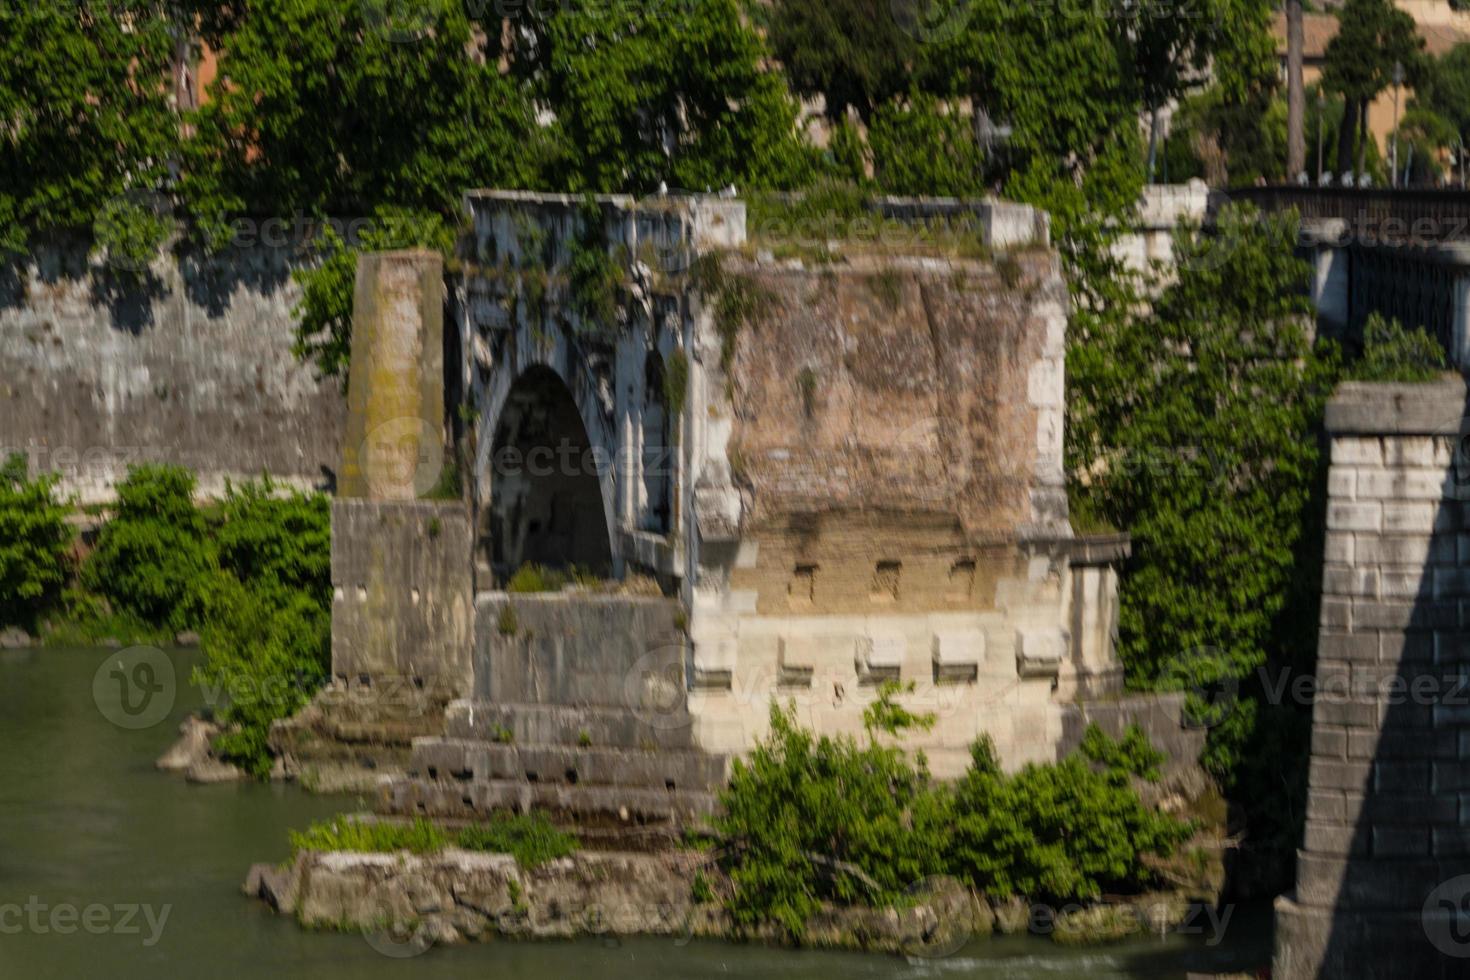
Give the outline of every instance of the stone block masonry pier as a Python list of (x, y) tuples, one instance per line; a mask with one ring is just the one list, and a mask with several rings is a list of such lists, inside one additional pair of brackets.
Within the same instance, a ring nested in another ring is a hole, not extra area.
[(1449, 978), (1470, 975), (1470, 646), (1470, 464), (1465, 384), (1459, 379), (1426, 385), (1345, 384), (1326, 410), (1331, 449), (1323, 589), (1306, 820), (1295, 893), (1278, 899), (1274, 976), (1292, 980), (1311, 978)]

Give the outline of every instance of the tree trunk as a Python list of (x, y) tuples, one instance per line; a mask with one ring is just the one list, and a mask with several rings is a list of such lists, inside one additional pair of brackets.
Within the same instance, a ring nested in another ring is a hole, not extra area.
[(1150, 112), (1150, 123), (1147, 165), (1147, 184), (1153, 185), (1155, 176), (1160, 122), (1159, 117), (1159, 109), (1155, 106)]
[(1361, 187), (1362, 177), (1366, 170), (1366, 149), (1370, 136), (1367, 126), (1367, 120), (1368, 100), (1364, 99), (1359, 101), (1358, 140), (1357, 152), (1358, 158), (1357, 170), (1358, 178), (1357, 184)]
[(1337, 150), (1335, 158), (1335, 167), (1338, 178), (1353, 169), (1353, 137), (1356, 126), (1357, 116), (1356, 102), (1344, 96), (1344, 106), (1339, 126)]
[(1287, 46), (1287, 82), (1288, 98), (1286, 178), (1293, 183), (1299, 174), (1305, 171), (1305, 100), (1303, 70), (1303, 51), (1304, 45), (1302, 0), (1286, 0)]

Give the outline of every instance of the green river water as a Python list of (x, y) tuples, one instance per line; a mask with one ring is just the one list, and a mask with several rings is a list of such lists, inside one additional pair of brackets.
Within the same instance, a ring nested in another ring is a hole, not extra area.
[(193, 786), (153, 770), (153, 761), (173, 739), (179, 720), (202, 700), (199, 691), (185, 686), (193, 654), (170, 652), (181, 686), (166, 720), (142, 730), (124, 730), (106, 719), (94, 699), (93, 677), (108, 659), (108, 650), (0, 650), (0, 980), (95, 978), (130, 980), (262, 978), (456, 980), (478, 978), (621, 980), (718, 976), (828, 980), (898, 980), (902, 978), (1163, 977), (1252, 969), (1270, 958), (1270, 910), (1261, 907), (1234, 909), (1221, 938), (1174, 936), (1072, 950), (1035, 937), (982, 938), (943, 960), (911, 960), (873, 955), (796, 951), (698, 941), (682, 945), (667, 939), (561, 942), (503, 941), (433, 951), (406, 961), (381, 956), (360, 936), (308, 932), (241, 894), (240, 884), (250, 863), (287, 857), (286, 830), (361, 805), (354, 797), (321, 797), (282, 785)]

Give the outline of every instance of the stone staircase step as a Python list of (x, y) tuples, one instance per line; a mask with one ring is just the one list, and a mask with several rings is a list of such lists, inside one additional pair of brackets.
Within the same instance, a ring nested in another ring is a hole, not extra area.
[(717, 811), (718, 799), (714, 793), (698, 790), (649, 788), (503, 780), (453, 782), (407, 779), (384, 784), (377, 807), (380, 813), (454, 820), (483, 820), (500, 811), (527, 812), (538, 810), (576, 818), (646, 824), (665, 824), (679, 827), (696, 825)]
[(723, 756), (688, 750), (649, 751), (633, 749), (545, 744), (500, 744), (475, 740), (430, 737), (415, 739), (409, 775), (432, 782), (447, 781), (466, 783), (502, 780), (541, 783), (659, 789), (666, 791), (685, 789), (707, 791), (719, 788), (726, 781), (728, 760)]
[(444, 733), (446, 737), (491, 742), (502, 741), (507, 733), (514, 744), (541, 744), (584, 745), (648, 750), (693, 749), (692, 721), (686, 713), (646, 718), (626, 709), (602, 706), (572, 706), (547, 704), (456, 701), (447, 709)]

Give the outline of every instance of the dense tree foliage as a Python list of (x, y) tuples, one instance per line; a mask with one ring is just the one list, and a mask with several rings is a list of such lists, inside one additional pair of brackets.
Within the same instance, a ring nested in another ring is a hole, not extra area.
[(435, 5), (431, 29), (407, 41), (379, 17), (377, 5), (353, 0), (259, 0), (205, 38), (220, 52), (219, 73), (202, 108), (189, 120), (197, 131), (188, 144), (183, 186), (193, 213), (216, 235), (228, 234), (229, 220), (238, 215), (366, 217), (383, 205), (434, 211), (453, 210), (465, 189), (476, 186), (525, 186), (535, 172), (538, 139), (529, 98), (484, 53), (462, 4)]
[(899, 6), (890, 0), (832, 0), (826, 3), (809, 0), (775, 0), (768, 9), (752, 5), (770, 40), (772, 49), (795, 90), (806, 97), (822, 97), (826, 116), (834, 121), (845, 119), (851, 108), (865, 121), (870, 121), (879, 106), (909, 91), (915, 62), (922, 52), (914, 37), (895, 17)]
[(25, 3), (8, 0), (0, 4), (0, 256), (25, 249), (38, 233), (57, 228), (91, 230), (104, 211), (116, 218), (149, 212), (152, 194), (167, 187), (169, 161), (177, 146), (177, 119), (170, 107), (169, 75), (176, 42), (175, 23), (155, 0), (118, 0), (104, 4)]
[(609, 4), (588, 0), (528, 6), (511, 53), (512, 70), (526, 81), (532, 94), (554, 116), (547, 135), (552, 147), (543, 180), (551, 186), (567, 191), (654, 191), (661, 185), (690, 190), (718, 189), (732, 182), (742, 187), (789, 187), (807, 177), (814, 158), (796, 137), (796, 106), (779, 74), (763, 70), (764, 46), (733, 0), (667, 5)]
[(1341, 96), (1346, 103), (1345, 118), (1358, 120), (1358, 126), (1340, 126), (1336, 166), (1339, 173), (1356, 169), (1355, 147), (1366, 140), (1366, 106), (1393, 82), (1395, 67), (1401, 68), (1404, 79), (1415, 80), (1421, 72), (1424, 41), (1417, 33), (1412, 17), (1386, 0), (1347, 0), (1339, 12), (1340, 28), (1326, 49), (1322, 83), (1324, 88)]

